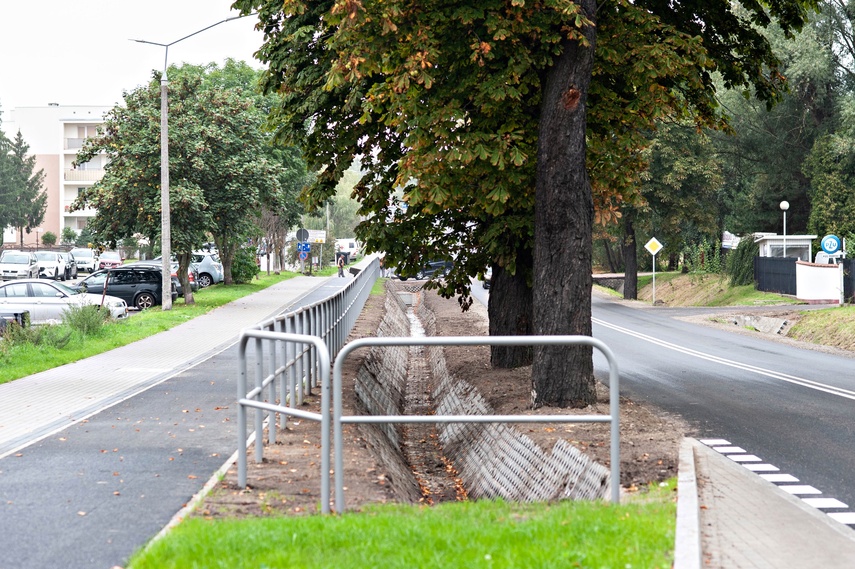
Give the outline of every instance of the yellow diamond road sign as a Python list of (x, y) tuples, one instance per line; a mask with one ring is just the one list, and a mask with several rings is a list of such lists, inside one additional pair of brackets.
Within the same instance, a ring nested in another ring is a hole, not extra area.
[(649, 240), (645, 245), (646, 250), (654, 256), (662, 249), (663, 245), (654, 237)]

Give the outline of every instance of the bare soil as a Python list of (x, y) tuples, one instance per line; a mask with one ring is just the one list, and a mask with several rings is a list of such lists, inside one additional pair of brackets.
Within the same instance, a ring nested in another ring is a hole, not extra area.
[[(232, 467), (196, 510), (195, 515), (206, 517), (230, 517), (276, 515), (300, 515), (318, 512), (320, 492), (320, 428), (316, 422), (290, 420), (279, 433), (276, 445), (266, 445), (263, 464), (255, 464), (250, 453), (247, 490), (236, 486), (236, 467)], [(691, 427), (680, 418), (644, 404), (620, 398), (621, 483), (624, 491), (633, 492), (676, 475), (680, 440), (693, 433)], [(489, 367), (489, 347), (445, 348), (448, 369), (456, 377), (468, 381), (478, 389), (497, 413), (585, 414), (608, 413), (608, 392), (604, 386), (598, 392), (598, 403), (590, 408), (576, 410), (545, 407), (534, 411), (530, 409), (530, 368), (499, 370)], [(357, 427), (345, 424), (346, 450), (344, 479), (347, 509), (357, 509), (366, 504), (395, 501), (389, 487), (388, 471), (374, 459)], [(580, 423), (551, 425), (531, 424), (517, 427), (548, 451), (562, 437), (605, 466), (609, 465), (609, 429), (607, 424)], [(487, 310), (477, 302), (467, 313), (462, 313), (456, 299), (443, 299), (432, 292), (422, 292), (422, 299), (436, 315), (437, 336), (487, 335)], [(384, 304), (382, 296), (371, 296), (349, 339), (374, 335), (383, 316)], [(344, 368), (346, 413), (354, 407), (353, 380), (364, 356), (357, 351), (348, 360)], [(445, 491), (444, 496), (424, 497), (427, 502), (461, 498)], [(303, 404), (306, 409), (318, 410), (318, 397), (314, 394)]]

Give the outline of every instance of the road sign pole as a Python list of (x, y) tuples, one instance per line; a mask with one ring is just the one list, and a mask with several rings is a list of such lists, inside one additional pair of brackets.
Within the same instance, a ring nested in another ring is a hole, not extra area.
[(663, 245), (654, 237), (645, 244), (645, 248), (652, 256), (653, 271), (652, 292), (653, 304), (655, 307), (656, 297), (655, 293), (656, 289), (655, 271), (656, 261), (656, 254), (662, 249)]

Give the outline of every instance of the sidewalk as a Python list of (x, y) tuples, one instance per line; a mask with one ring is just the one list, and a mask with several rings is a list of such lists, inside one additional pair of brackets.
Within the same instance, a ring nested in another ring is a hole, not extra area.
[(236, 341), (240, 331), (278, 313), (312, 290), (323, 287), (328, 279), (300, 276), (280, 283), (262, 291), (228, 304), (167, 331), (123, 347), (73, 363), (0, 385), (0, 459), (25, 446), (82, 420), (106, 407), (128, 398), (189, 368), (230, 346)]
[(685, 439), (681, 449), (678, 494), (678, 522), (674, 569), (797, 569), (806, 568), (841, 569), (855, 567), (855, 530), (841, 522), (855, 523), (855, 516), (847, 506), (833, 499), (811, 498), (809, 487), (798, 485), (798, 480), (786, 474), (762, 474), (756, 467), (764, 466), (763, 471), (772, 472), (778, 469), (770, 465), (756, 465), (752, 470), (740, 461), (744, 451), (728, 445), (726, 441), (710, 440), (705, 443), (692, 439)]

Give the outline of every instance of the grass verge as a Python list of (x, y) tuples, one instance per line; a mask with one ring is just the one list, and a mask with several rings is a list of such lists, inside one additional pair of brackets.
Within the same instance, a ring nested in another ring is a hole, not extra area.
[(200, 290), (194, 294), (195, 305), (186, 305), (181, 297), (177, 300), (170, 311), (164, 311), (157, 307), (132, 315), (127, 319), (107, 323), (98, 334), (89, 336), (73, 333), (67, 343), (63, 346), (20, 344), (5, 346), (0, 343), (0, 384), (70, 363), (120, 347), (169, 329), (235, 300), (262, 290), (274, 284), (295, 277), (296, 273), (285, 272), (278, 275), (259, 274), (259, 278), (247, 284), (217, 285)]
[(488, 500), (443, 504), (433, 507), (393, 504), (370, 507), (361, 512), (335, 516), (284, 517), (213, 520), (193, 518), (184, 521), (166, 536), (132, 558), (127, 569), (210, 568), (267, 568), (304, 567), (336, 569), (374, 567), (385, 569), (595, 567), (669, 568), (672, 563), (675, 523), (674, 480), (662, 487), (654, 487), (641, 499), (616, 506), (605, 502), (571, 502), (522, 504)]

